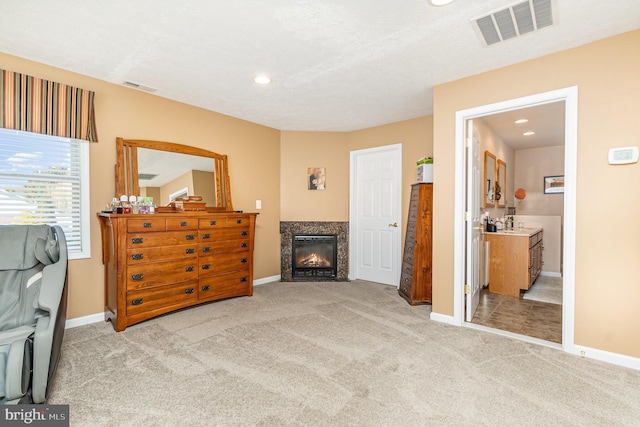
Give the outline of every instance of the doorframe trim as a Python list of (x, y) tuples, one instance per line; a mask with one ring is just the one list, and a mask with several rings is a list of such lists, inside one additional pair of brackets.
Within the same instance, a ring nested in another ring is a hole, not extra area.
[[(350, 180), (349, 211), (349, 272), (348, 276), (349, 280), (357, 280), (356, 268), (358, 240), (357, 235), (358, 223), (356, 215), (357, 185), (356, 176), (357, 178), (357, 157), (361, 155), (365, 155), (388, 151), (394, 151), (398, 152), (400, 163), (397, 173), (398, 182), (396, 190), (400, 196), (398, 197), (397, 208), (399, 213), (398, 224), (399, 224), (398, 231), (402, 230), (402, 165), (402, 143), (398, 143), (387, 145), (350, 151)], [(397, 256), (398, 274), (400, 273), (402, 257), (401, 249), (402, 235), (397, 242)], [(399, 286), (399, 275), (398, 282), (397, 286)]]
[(578, 86), (573, 86), (556, 90), (458, 111), (455, 120), (455, 159), (454, 230), (454, 307), (453, 324), (460, 326), (468, 324), (464, 320), (464, 270), (464, 244), (465, 228), (464, 217), (466, 180), (465, 161), (465, 120), (535, 105), (565, 101), (565, 162), (564, 166), (565, 182), (563, 228), (563, 277), (562, 344), (564, 351), (576, 354), (580, 352), (574, 342), (575, 286), (576, 219), (577, 134), (578, 124)]

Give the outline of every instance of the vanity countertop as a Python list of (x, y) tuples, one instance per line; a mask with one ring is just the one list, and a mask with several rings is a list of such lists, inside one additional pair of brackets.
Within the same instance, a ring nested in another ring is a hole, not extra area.
[(524, 236), (531, 236), (542, 230), (542, 228), (514, 228), (510, 230), (499, 230), (495, 232), (485, 232), (486, 235), (501, 235)]

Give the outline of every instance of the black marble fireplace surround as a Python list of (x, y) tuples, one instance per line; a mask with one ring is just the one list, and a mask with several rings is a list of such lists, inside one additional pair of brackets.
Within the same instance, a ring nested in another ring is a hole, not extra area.
[[(337, 277), (329, 280), (340, 281), (349, 281), (348, 277), (349, 259), (348, 261), (349, 249), (348, 242), (349, 222), (284, 221), (280, 223), (281, 245), (281, 281), (287, 282), (292, 281), (309, 280), (309, 278), (294, 278), (292, 275), (292, 256), (293, 236), (298, 235), (337, 235)], [(319, 277), (314, 280), (326, 280), (328, 279)]]

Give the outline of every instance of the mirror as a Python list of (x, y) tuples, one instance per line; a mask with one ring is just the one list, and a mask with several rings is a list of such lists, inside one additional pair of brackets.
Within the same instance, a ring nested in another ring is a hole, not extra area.
[(506, 163), (502, 160), (497, 160), (497, 172), (495, 194), (495, 199), (497, 203), (497, 208), (502, 208), (506, 207), (506, 196), (507, 192), (506, 183)]
[(227, 156), (206, 150), (180, 144), (146, 140), (126, 140), (118, 137), (116, 141), (117, 159), (115, 174), (116, 178), (116, 195), (152, 196), (157, 206), (166, 206), (174, 200), (186, 196), (202, 196), (208, 211), (233, 211), (228, 172)]
[(484, 191), (485, 195), (484, 200), (484, 208), (491, 208), (495, 207), (495, 187), (496, 165), (496, 158), (493, 154), (488, 151), (485, 151), (484, 168)]

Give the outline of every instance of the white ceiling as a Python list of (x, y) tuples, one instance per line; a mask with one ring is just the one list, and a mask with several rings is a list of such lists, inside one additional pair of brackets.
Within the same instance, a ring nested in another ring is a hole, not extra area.
[[(515, 3), (509, 0), (458, 0), (446, 7), (431, 7), (426, 0), (237, 0), (54, 0), (3, 0), (0, 4), (0, 51), (118, 84), (129, 81), (156, 88), (157, 95), (283, 130), (349, 131), (432, 114), (432, 86), (558, 51), (640, 27), (640, 0), (555, 0), (557, 25), (486, 48), (479, 41), (470, 20)], [(268, 86), (258, 86), (252, 79), (258, 73), (268, 73), (274, 81)]]

